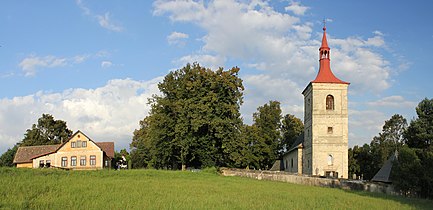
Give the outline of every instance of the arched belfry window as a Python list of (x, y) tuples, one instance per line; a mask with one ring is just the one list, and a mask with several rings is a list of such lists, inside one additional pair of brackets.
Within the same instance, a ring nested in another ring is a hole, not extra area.
[(326, 110), (334, 110), (334, 97), (332, 95), (328, 95), (326, 98)]
[(320, 52), (320, 58), (323, 59), (329, 59), (329, 56), (330, 52), (326, 50), (324, 50)]

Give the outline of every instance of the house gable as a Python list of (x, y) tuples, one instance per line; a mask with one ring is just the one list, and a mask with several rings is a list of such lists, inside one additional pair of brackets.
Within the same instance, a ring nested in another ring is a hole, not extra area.
[(95, 142), (92, 140), (86, 135), (80, 131), (78, 130), (77, 132), (73, 134), (70, 138), (59, 147), (56, 152), (58, 153), (67, 152), (73, 152), (92, 151), (98, 150), (102, 152), (103, 152), (102, 148)]

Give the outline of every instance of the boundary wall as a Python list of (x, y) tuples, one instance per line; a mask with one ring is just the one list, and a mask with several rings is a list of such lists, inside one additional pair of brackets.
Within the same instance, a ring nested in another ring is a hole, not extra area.
[(398, 195), (391, 184), (380, 183), (370, 182), (359, 180), (336, 179), (316, 177), (309, 176), (305, 175), (301, 175), (280, 171), (269, 171), (253, 170), (243, 169), (221, 168), (220, 171), (223, 176), (235, 176), (246, 177), (255, 179), (260, 180), (268, 180), (273, 181), (286, 182), (295, 184), (299, 184), (311, 186), (315, 186), (337, 188), (348, 190), (354, 190), (381, 193), (394, 195)]

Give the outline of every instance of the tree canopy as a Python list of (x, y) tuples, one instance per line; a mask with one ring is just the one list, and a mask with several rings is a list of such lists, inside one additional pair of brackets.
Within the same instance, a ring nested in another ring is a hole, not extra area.
[(72, 131), (68, 129), (65, 121), (59, 120), (55, 120), (53, 116), (49, 114), (43, 114), (38, 120), (37, 124), (33, 124), (31, 129), (27, 129), (26, 133), (24, 135), (24, 139), (18, 144), (21, 146), (49, 145), (62, 143), (62, 141), (66, 141), (72, 135)]
[(280, 150), (280, 155), (289, 149), (300, 135), (302, 134), (304, 130), (304, 126), (302, 121), (298, 118), (293, 115), (289, 114), (287, 114), (283, 117), (282, 122), (281, 128), (282, 134), (282, 138), (280, 147), (281, 151)]
[(17, 150), (19, 146), (29, 146), (46, 145), (59, 144), (69, 139), (68, 138), (72, 135), (72, 131), (68, 129), (65, 121), (59, 120), (55, 120), (53, 116), (49, 114), (44, 114), (38, 119), (37, 124), (33, 124), (31, 128), (27, 129), (23, 139), (19, 142), (12, 148), (8, 149), (0, 158), (0, 166), (13, 166), (13, 159)]
[(144, 152), (148, 149), (149, 157), (142, 156), (149, 165), (156, 168), (167, 168), (221, 166), (233, 163), (238, 151), (234, 149), (239, 138), (242, 125), (239, 109), (242, 103), (243, 89), (242, 81), (238, 76), (239, 68), (235, 68), (225, 71), (221, 68), (215, 71), (201, 67), (198, 63), (188, 64), (181, 69), (169, 73), (158, 86), (162, 94), (161, 96), (153, 96), (150, 100), (151, 110), (146, 120), (146, 124), (134, 133), (134, 139), (140, 139), (143, 144), (134, 142), (131, 145), (133, 149), (132, 160), (136, 159), (140, 150)]
[(396, 189), (400, 191), (403, 195), (412, 196), (418, 196), (428, 198), (433, 198), (433, 148), (432, 144), (433, 138), (433, 99), (425, 99), (420, 102), (416, 108), (417, 118), (413, 119), (408, 126), (406, 119), (397, 114), (393, 115), (389, 120), (385, 121), (382, 131), (379, 135), (374, 137), (370, 144), (366, 144), (362, 147), (355, 146), (354, 148), (349, 149), (349, 172), (364, 175), (364, 179), (371, 179), (378, 171), (395, 150), (399, 152), (396, 160), (394, 160), (391, 172), (391, 180)]

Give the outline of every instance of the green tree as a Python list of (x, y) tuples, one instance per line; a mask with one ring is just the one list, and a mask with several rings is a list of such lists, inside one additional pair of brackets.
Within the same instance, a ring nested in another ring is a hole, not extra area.
[(400, 148), (403, 143), (403, 135), (407, 128), (407, 122), (405, 118), (398, 114), (394, 114), (390, 119), (386, 121), (379, 136), (375, 136), (372, 141), (370, 145), (371, 150), (373, 158), (373, 165), (377, 172), (381, 168), (385, 162), (394, 152)]
[(282, 122), (281, 130), (282, 132), (282, 138), (280, 148), (281, 150), (280, 155), (281, 155), (289, 149), (300, 135), (303, 133), (304, 127), (304, 126), (301, 120), (293, 115), (289, 114), (287, 114), (283, 117)]
[(395, 188), (405, 195), (409, 195), (413, 193), (420, 193), (420, 184), (421, 162), (416, 153), (414, 149), (405, 146), (400, 149), (397, 161), (394, 162), (393, 167), (391, 173), (393, 184)]
[(72, 135), (72, 131), (68, 129), (65, 121), (59, 120), (55, 120), (52, 115), (48, 114), (43, 114), (38, 120), (37, 124), (33, 124), (31, 129), (27, 129), (23, 139), (15, 145), (12, 149), (8, 149), (0, 158), (0, 166), (13, 166), (13, 159), (17, 150), (19, 146), (29, 146), (46, 145), (59, 144), (69, 139), (68, 138)]
[(145, 168), (147, 167), (150, 160), (150, 150), (149, 145), (150, 147), (149, 139), (147, 135), (149, 127), (149, 117), (145, 117), (144, 119), (139, 122), (140, 128), (135, 130), (133, 133), (133, 137), (132, 141), (130, 145), (131, 155), (130, 153), (133, 168)]
[(348, 153), (348, 163), (349, 165), (348, 170), (349, 174), (349, 178), (352, 178), (355, 173), (356, 176), (360, 176), (360, 168), (361, 168), (358, 162), (358, 155), (360, 154), (361, 150), (357, 145), (352, 148), (349, 148)]
[(16, 144), (14, 147), (10, 148), (4, 153), (0, 156), (0, 167), (10, 167), (14, 166), (13, 162), (14, 156), (18, 148), (18, 147)]
[[(377, 172), (380, 169), (379, 166), (373, 164), (374, 162), (374, 158), (369, 144), (365, 144), (361, 147), (355, 146), (352, 151), (353, 155), (354, 161), (351, 162), (349, 158), (349, 169), (352, 174), (356, 172), (357, 176), (361, 176), (364, 180), (370, 180)], [(358, 165), (359, 167), (359, 173), (358, 170)]]
[(420, 167), (421, 167), (419, 171), (420, 176), (419, 184), (420, 188), (420, 192), (419, 193), (421, 197), (433, 199), (433, 148), (431, 147), (430, 147), (426, 149), (416, 149), (417, 155), (420, 160)]
[(260, 149), (256, 151), (257, 156), (260, 156), (259, 161), (259, 167), (262, 169), (269, 169), (278, 158), (282, 150), (281, 145), (281, 113), (280, 102), (276, 101), (271, 101), (264, 105), (257, 108), (257, 112), (253, 114), (254, 125), (252, 125), (257, 127), (259, 137), (256, 143)]
[(59, 120), (55, 120), (53, 116), (49, 114), (43, 114), (38, 120), (37, 124), (33, 124), (31, 129), (27, 129), (26, 133), (24, 135), (24, 139), (18, 144), (21, 146), (49, 145), (55, 144), (59, 144), (67, 140), (72, 135), (72, 131), (68, 129), (65, 121)]
[(148, 163), (150, 167), (161, 168), (176, 168), (218, 166), (235, 164), (239, 156), (239, 142), (242, 123), (239, 110), (242, 102), (243, 88), (242, 81), (238, 76), (239, 68), (235, 68), (225, 71), (221, 68), (215, 71), (201, 67), (198, 63), (188, 65), (176, 71), (170, 72), (158, 86), (162, 94), (161, 96), (155, 96), (150, 99), (151, 109), (148, 119), (144, 145), (148, 148), (150, 157)]
[(433, 138), (433, 99), (428, 99), (426, 98), (420, 102), (416, 108), (416, 112), (419, 118), (412, 120), (406, 132), (405, 133), (405, 137), (406, 143), (409, 147), (413, 148), (417, 148), (424, 149), (432, 146)]

